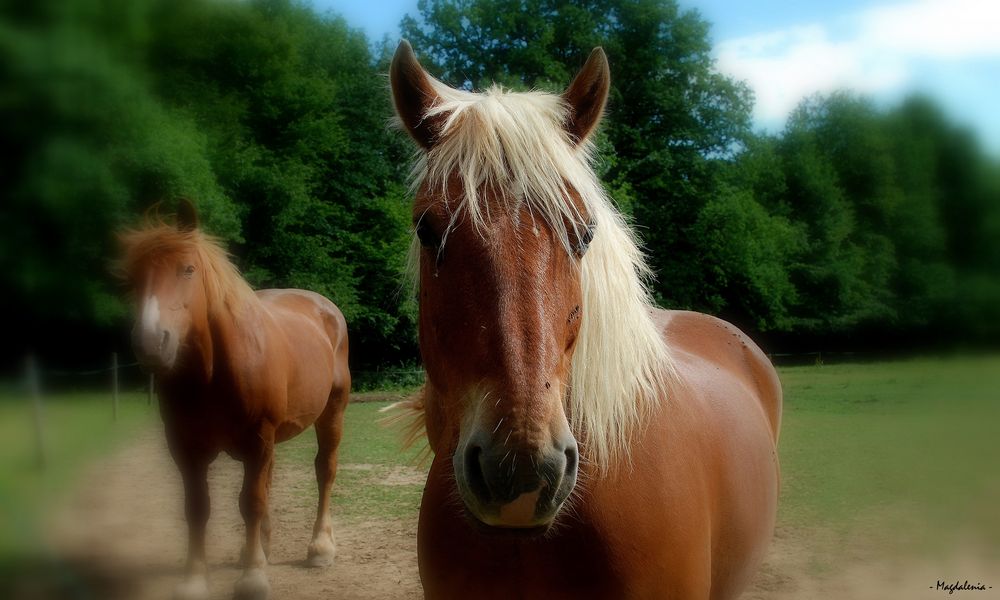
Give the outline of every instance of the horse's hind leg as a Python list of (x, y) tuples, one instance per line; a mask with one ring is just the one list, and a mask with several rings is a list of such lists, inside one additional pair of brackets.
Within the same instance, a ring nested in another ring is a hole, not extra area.
[(338, 450), (342, 435), (344, 415), (349, 393), (349, 383), (342, 388), (335, 388), (332, 392), (325, 410), (315, 423), (318, 446), (318, 450), (315, 460), (315, 467), (319, 494), (317, 515), (314, 527), (312, 540), (308, 548), (307, 561), (310, 566), (318, 567), (332, 565), (335, 553), (335, 546), (329, 509), (331, 489), (336, 475), (338, 458)]

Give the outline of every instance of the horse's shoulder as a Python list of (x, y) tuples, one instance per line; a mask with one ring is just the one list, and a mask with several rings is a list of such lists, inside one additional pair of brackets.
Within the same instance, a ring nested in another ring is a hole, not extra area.
[(777, 373), (768, 357), (754, 341), (736, 326), (722, 319), (707, 314), (690, 311), (655, 310), (652, 319), (661, 329), (665, 340), (673, 355), (679, 359), (684, 354), (692, 360), (712, 363), (744, 381), (751, 390), (755, 391), (766, 414), (776, 441), (780, 427), (782, 399), (781, 385)]

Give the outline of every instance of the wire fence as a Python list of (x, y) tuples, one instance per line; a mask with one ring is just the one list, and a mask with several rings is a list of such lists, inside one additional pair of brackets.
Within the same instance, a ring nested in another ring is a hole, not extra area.
[[(89, 377), (102, 374), (108, 377), (110, 407), (113, 421), (118, 422), (120, 399), (120, 382), (123, 369), (139, 367), (139, 362), (119, 363), (118, 352), (111, 352), (108, 366), (82, 370), (44, 369), (34, 355), (26, 356), (24, 371), (24, 385), (30, 402), (35, 441), (36, 462), (39, 468), (44, 469), (47, 463), (47, 440), (45, 419), (44, 396), (45, 382), (53, 378), (66, 378)], [(146, 391), (147, 405), (152, 405), (155, 393), (155, 380), (153, 374), (147, 374)]]
[(866, 356), (864, 353), (845, 351), (812, 351), (810, 352), (774, 353), (767, 353), (768, 358), (775, 364), (799, 365), (811, 363), (817, 365), (823, 365), (827, 359), (834, 362), (850, 360)]
[[(121, 377), (124, 370), (140, 367), (139, 361), (120, 363), (117, 352), (112, 352), (107, 366), (81, 370), (53, 369), (44, 369), (34, 356), (28, 356), (25, 362), (24, 379), (26, 391), (31, 403), (31, 411), (35, 435), (36, 459), (39, 468), (45, 468), (47, 457), (44, 399), (45, 382), (50, 378), (64, 379), (104, 375), (108, 376), (109, 396), (113, 421), (118, 422)], [(416, 387), (423, 384), (426, 376), (424, 369), (417, 367), (384, 368), (352, 371), (355, 391), (361, 392), (383, 389)], [(864, 353), (845, 351), (812, 351), (810, 352), (771, 353), (767, 355), (774, 363), (799, 364), (811, 362), (816, 365), (822, 365), (827, 360), (846, 360), (863, 357)], [(152, 373), (145, 375), (148, 379), (144, 386), (148, 405), (152, 404), (155, 394), (155, 379)]]

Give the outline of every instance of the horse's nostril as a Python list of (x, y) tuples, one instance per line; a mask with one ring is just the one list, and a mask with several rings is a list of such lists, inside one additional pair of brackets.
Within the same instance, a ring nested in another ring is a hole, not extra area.
[(470, 490), (483, 501), (489, 501), (490, 497), (490, 492), (483, 472), (483, 468), (481, 464), (482, 452), (482, 448), (475, 445), (470, 445), (465, 452), (465, 474)]
[(565, 450), (566, 460), (566, 466), (565, 471), (567, 475), (573, 474), (577, 471), (579, 458), (577, 445), (574, 444)]
[(162, 337), (160, 343), (160, 350), (164, 349), (166, 346), (170, 336), (169, 331), (165, 330), (164, 330), (162, 334)]

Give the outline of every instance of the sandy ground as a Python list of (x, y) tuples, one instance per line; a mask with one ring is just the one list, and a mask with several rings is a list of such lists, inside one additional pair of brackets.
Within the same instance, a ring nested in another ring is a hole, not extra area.
[[(78, 570), (101, 599), (168, 599), (183, 570), (186, 541), (180, 478), (168, 454), (161, 433), (154, 427), (129, 447), (91, 469), (82, 486), (53, 519), (48, 534), (51, 546), (63, 562)], [(282, 459), (279, 446), (271, 497), (272, 533), (268, 572), (274, 598), (341, 598), (345, 599), (412, 598), (421, 596), (416, 567), (416, 516), (407, 520), (353, 520), (348, 523), (334, 516), (337, 557), (333, 567), (316, 569), (304, 565), (315, 512), (315, 482), (311, 464), (298, 469)], [(213, 464), (210, 476), (212, 507), (207, 549), (211, 569), (209, 582), (212, 599), (230, 598), (239, 573), (238, 562), (244, 531), (236, 500), (242, 479), (242, 465), (223, 455)], [(308, 502), (294, 495), (308, 489)], [(365, 468), (361, 465), (343, 464), (340, 469)]]
[[(35, 577), (25, 576), (14, 591), (14, 598), (167, 599), (180, 578), (186, 544), (180, 481), (158, 429), (143, 433), (133, 444), (91, 468), (76, 491), (51, 520), (47, 535), (56, 558)], [(296, 496), (313, 480), (311, 469), (280, 461), (280, 447), (271, 498), (273, 530), (269, 572), (273, 599), (373, 599), (420, 598), (416, 561), (416, 516), (402, 520), (334, 518), (338, 552), (333, 567), (313, 570), (303, 565), (314, 515), (313, 505)], [(1000, 565), (972, 552), (952, 553), (936, 561), (886, 558), (861, 549), (841, 548), (836, 560), (824, 561), (816, 549), (837, 547), (837, 540), (822, 540), (822, 533), (779, 529), (765, 564), (743, 598), (747, 600), (876, 599), (968, 598), (990, 600), (1000, 597)], [(210, 588), (213, 599), (229, 598), (239, 573), (237, 565), (243, 526), (235, 503), (242, 474), (239, 464), (221, 456), (210, 472), (213, 508), (209, 532)], [(996, 586), (985, 590), (958, 591), (953, 594), (934, 588), (938, 579)], [(365, 465), (341, 465), (347, 470)]]

